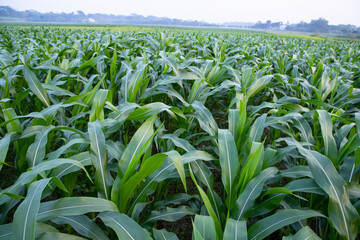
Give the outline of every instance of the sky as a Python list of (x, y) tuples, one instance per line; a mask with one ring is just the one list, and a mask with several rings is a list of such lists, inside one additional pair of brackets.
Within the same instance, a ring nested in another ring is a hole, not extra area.
[(80, 10), (86, 13), (101, 13), (121, 15), (140, 14), (139, 15), (175, 18), (186, 20), (195, 20), (204, 21), (212, 23), (235, 22), (253, 22), (270, 20), (273, 22), (280, 21), (284, 22), (297, 23), (301, 21), (309, 22), (313, 19), (324, 18), (328, 20), (330, 24), (351, 24), (360, 26), (360, 0), (131, 0), (71, 0), (0, 0), (0, 5), (9, 6), (17, 10), (28, 10), (32, 9), (41, 12), (74, 12)]

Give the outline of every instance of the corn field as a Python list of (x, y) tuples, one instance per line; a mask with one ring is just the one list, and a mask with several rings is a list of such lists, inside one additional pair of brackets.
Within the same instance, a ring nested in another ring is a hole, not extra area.
[(0, 34), (0, 240), (11, 239), (94, 239), (98, 240), (117, 239), (131, 240), (190, 239), (198, 240), (261, 239), (360, 239), (360, 42), (327, 39), (319, 40), (254, 33), (229, 33), (190, 32), (171, 30), (151, 32), (32, 27), (3, 27)]

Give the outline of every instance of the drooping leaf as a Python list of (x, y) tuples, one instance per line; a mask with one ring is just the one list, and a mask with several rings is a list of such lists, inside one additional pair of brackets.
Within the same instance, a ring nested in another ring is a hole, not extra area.
[(44, 159), (46, 152), (46, 146), (48, 139), (48, 135), (50, 131), (55, 127), (51, 126), (49, 127), (43, 127), (41, 131), (36, 134), (35, 142), (31, 144), (28, 149), (26, 155), (27, 162), (29, 167), (33, 167), (38, 164)]
[(293, 236), (287, 237), (282, 239), (287, 240), (305, 240), (303, 239), (312, 240), (321, 240), (321, 238), (317, 235), (313, 231), (309, 226), (306, 226), (299, 231)]
[(155, 222), (156, 221), (163, 220), (167, 221), (172, 222), (176, 221), (187, 215), (192, 215), (196, 213), (196, 210), (190, 208), (186, 206), (182, 206), (177, 208), (172, 208), (168, 207), (162, 210), (158, 211), (152, 211), (150, 215), (144, 222), (144, 224), (149, 223)]
[(91, 179), (89, 175), (88, 175), (84, 166), (79, 163), (79, 161), (67, 159), (54, 159), (54, 160), (42, 162), (34, 167), (32, 170), (22, 173), (15, 183), (11, 186), (5, 189), (0, 192), (0, 205), (6, 202), (11, 198), (4, 193), (8, 193), (17, 194), (21, 189), (26, 184), (30, 182), (39, 174), (44, 171), (48, 170), (53, 169), (64, 164), (69, 164), (74, 165), (81, 169), (85, 171), (89, 179)]
[(111, 211), (118, 212), (117, 206), (112, 202), (105, 199), (100, 198), (86, 197), (64, 197), (57, 200), (44, 202), (40, 204), (40, 208), (37, 217), (37, 221), (44, 221), (54, 219), (61, 216), (73, 216), (85, 214), (91, 212), (100, 212)]
[(59, 225), (64, 224), (69, 224), (73, 228), (81, 235), (94, 240), (102, 239), (106, 240), (109, 239), (101, 228), (87, 217), (84, 215), (79, 215), (77, 216), (61, 216), (52, 220), (52, 222), (53, 222)]
[(101, 212), (97, 217), (101, 219), (104, 223), (107, 226), (113, 229), (116, 233), (119, 239), (129, 240), (142, 239), (147, 240), (151, 240), (151, 238), (145, 230), (140, 227), (137, 223), (127, 216), (126, 215), (115, 212)]
[(290, 144), (296, 145), (300, 153), (306, 158), (315, 180), (319, 187), (323, 189), (329, 197), (330, 199), (328, 208), (329, 216), (333, 223), (335, 228), (340, 234), (348, 239), (352, 239), (357, 233), (352, 231), (350, 226), (352, 221), (359, 215), (354, 207), (350, 202), (345, 180), (339, 175), (331, 161), (325, 156), (313, 150), (306, 149), (294, 140), (285, 140)]
[(248, 230), (248, 239), (252, 240), (257, 239), (262, 239), (266, 237), (275, 231), (283, 227), (304, 219), (315, 217), (324, 217), (323, 215), (317, 212), (312, 210), (307, 210), (290, 209), (286, 210), (282, 210), (270, 216), (260, 220), (253, 224)]

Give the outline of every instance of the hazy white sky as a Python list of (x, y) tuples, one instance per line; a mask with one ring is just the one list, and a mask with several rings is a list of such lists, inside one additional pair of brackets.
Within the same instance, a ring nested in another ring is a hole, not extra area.
[(308, 22), (312, 19), (318, 19), (320, 16), (328, 20), (330, 24), (352, 24), (360, 26), (360, 0), (0, 0), (0, 5), (7, 5), (18, 10), (25, 10), (32, 9), (42, 12), (70, 12), (81, 10), (87, 13), (101, 13), (129, 15), (133, 13), (144, 15), (146, 16), (151, 15), (162, 17), (176, 18), (188, 20), (203, 20), (208, 22), (219, 23), (229, 21), (233, 21), (252, 22), (269, 20), (295, 23), (303, 20)]

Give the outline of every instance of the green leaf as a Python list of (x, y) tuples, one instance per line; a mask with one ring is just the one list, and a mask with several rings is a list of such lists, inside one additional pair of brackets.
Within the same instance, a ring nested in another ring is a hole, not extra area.
[(24, 76), (27, 83), (28, 83), (29, 87), (34, 94), (48, 107), (50, 106), (50, 102), (49, 97), (47, 91), (43, 88), (41, 84), (38, 80), (36, 76), (30, 69), (25, 66), (24, 65), (23, 70)]
[(351, 182), (347, 182), (347, 185), (350, 199), (356, 198), (354, 199), (360, 199), (360, 184)]
[(261, 169), (262, 167), (263, 154), (263, 150), (264, 148), (262, 143), (253, 142), (252, 145), (250, 153), (244, 165), (241, 170), (239, 180), (238, 187), (240, 190), (239, 192), (241, 193), (248, 183), (253, 177), (257, 175), (257, 171)]
[(116, 212), (101, 212), (97, 217), (101, 219), (104, 223), (107, 226), (111, 228), (116, 232), (118, 239), (127, 240), (135, 240), (139, 239), (146, 240), (151, 240), (151, 238), (146, 231), (142, 228), (133, 220), (124, 214), (120, 214)]
[(216, 234), (214, 222), (212, 218), (213, 217), (208, 216), (198, 215), (195, 216), (194, 224), (199, 234), (200, 236), (201, 234), (202, 239), (207, 240), (212, 240), (216, 239)]
[[(128, 91), (129, 96), (128, 99), (125, 95), (125, 101), (134, 102), (135, 102), (136, 95), (137, 95), (139, 91), (142, 84), (148, 81), (144, 80), (146, 79), (147, 71), (148, 67), (147, 64), (146, 64), (137, 68), (136, 70), (131, 76), (128, 88), (124, 90), (127, 91)], [(124, 80), (127, 81), (127, 79)]]
[(73, 216), (85, 214), (91, 212), (100, 212), (111, 211), (118, 212), (118, 209), (114, 203), (105, 199), (100, 198), (86, 197), (65, 197), (57, 200), (45, 202), (40, 204), (40, 208), (37, 217), (37, 221), (45, 221), (49, 220), (54, 219), (61, 216)]
[(248, 91), (247, 89), (246, 95), (247, 100), (257, 93), (263, 89), (269, 84), (273, 77), (273, 75), (266, 75), (258, 79), (256, 79), (250, 87)]
[(159, 55), (161, 56), (164, 62), (165, 63), (171, 67), (172, 67), (173, 73), (174, 71), (175, 76), (179, 76), (180, 74), (179, 68), (179, 64), (173, 59), (169, 57), (166, 56), (164, 51), (161, 51)]
[(35, 235), (36, 238), (38, 234), (39, 235), (43, 233), (50, 232), (59, 232), (56, 228), (48, 224), (43, 223), (39, 222), (36, 222)]
[(104, 106), (107, 99), (108, 91), (109, 90), (99, 89), (101, 90), (96, 91), (92, 104), (92, 108), (90, 113), (90, 117), (89, 121), (92, 122), (96, 120), (102, 121), (103, 119), (104, 121)]
[(162, 210), (158, 211), (152, 211), (149, 217), (144, 222), (144, 224), (148, 223), (152, 223), (156, 221), (162, 220), (172, 222), (176, 221), (187, 215), (194, 215), (197, 211), (186, 206), (182, 206), (177, 208), (172, 208), (168, 207)]
[(285, 239), (288, 240), (321, 240), (321, 238), (317, 236), (309, 226), (306, 226), (296, 233), (294, 236), (283, 238), (285, 240)]
[(301, 220), (314, 217), (324, 217), (323, 215), (315, 211), (311, 210), (305, 210), (290, 209), (286, 210), (282, 210), (270, 216), (263, 219), (259, 220), (251, 226), (248, 230), (248, 239), (252, 240), (257, 239), (262, 239), (270, 235), (270, 234), (283, 227), (294, 223)]
[(50, 131), (54, 129), (54, 127), (53, 126), (50, 126), (46, 127), (42, 127), (41, 131), (36, 134), (35, 142), (31, 144), (28, 149), (26, 155), (27, 162), (29, 167), (33, 167), (38, 164), (44, 159), (46, 152), (46, 146), (48, 139), (48, 135)]
[(302, 140), (313, 144), (315, 143), (315, 140), (314, 140), (311, 128), (308, 122), (300, 115), (299, 117), (295, 117), (293, 120), (294, 124), (294, 126), (300, 130), (301, 134)]
[(154, 228), (153, 229), (153, 235), (155, 240), (179, 240), (175, 233), (169, 232), (164, 229), (158, 230)]
[(315, 179), (305, 178), (303, 179), (299, 179), (292, 181), (286, 185), (286, 188), (290, 190), (292, 192), (301, 192), (312, 193), (316, 194), (325, 195), (325, 192), (318, 186), (314, 180)]
[(192, 105), (192, 106), (196, 112), (195, 111), (195, 116), (199, 122), (200, 123), (200, 127), (205, 131), (211, 136), (215, 136), (218, 130), (218, 127), (212, 115), (209, 110), (205, 107), (203, 103), (198, 101), (195, 101)]
[(35, 182), (30, 185), (27, 196), (23, 202), (19, 206), (16, 210), (13, 221), (13, 228), (12, 239), (35, 239), (35, 233), (36, 217), (39, 209), (41, 197), (43, 191), (51, 179), (49, 178), (47, 179), (43, 179)]
[(190, 175), (198, 190), (202, 199), (204, 202), (206, 209), (208, 213), (212, 218), (213, 219), (216, 231), (216, 234), (218, 239), (222, 239), (223, 233), (219, 220), (211, 204), (211, 203), (206, 194), (203, 190), (198, 184), (194, 176), (191, 166), (189, 164), (189, 169)]
[[(160, 182), (168, 178), (175, 168), (176, 168), (174, 164), (170, 159), (166, 158), (162, 167), (148, 177), (145, 182), (140, 192), (134, 200), (131, 208), (129, 209), (132, 209), (135, 205), (137, 203), (146, 196), (154, 192), (154, 188), (158, 182)], [(184, 164), (193, 162), (197, 160), (209, 161), (214, 159), (211, 155), (205, 152), (201, 151), (192, 151), (182, 155), (182, 160)]]
[(109, 239), (101, 228), (87, 217), (88, 216), (81, 215), (77, 215), (79, 216), (61, 216), (52, 220), (52, 222), (53, 222), (59, 225), (66, 224), (72, 225), (70, 226), (75, 229), (77, 233), (91, 239), (95, 240), (102, 239), (100, 240), (105, 240)]
[(237, 195), (237, 191), (236, 187), (237, 187), (235, 180), (239, 171), (240, 167), (237, 151), (234, 139), (230, 131), (228, 130), (218, 129), (219, 154), (219, 158), (221, 169), (221, 176), (222, 182), (228, 195), (227, 199), (227, 206), (230, 210), (236, 199)]
[[(359, 166), (360, 162), (360, 147), (357, 147), (357, 148), (355, 152), (355, 163), (354, 168), (357, 168)], [(360, 137), (360, 134), (359, 135)]]
[(121, 182), (120, 191), (120, 200), (119, 211), (121, 212), (125, 211), (130, 197), (135, 191), (137, 186), (139, 185), (141, 181), (161, 167), (163, 163), (166, 156), (165, 154), (157, 154), (153, 156), (144, 160), (140, 167), (140, 170), (132, 176), (127, 181), (123, 181)]
[(49, 240), (47, 239), (56, 240), (85, 240), (85, 238), (80, 237), (73, 235), (63, 233), (53, 232), (46, 232), (48, 233), (44, 233), (38, 238), (36, 239), (41, 240)]
[(337, 147), (335, 140), (332, 134), (333, 132), (333, 126), (330, 114), (325, 110), (317, 110), (317, 111), (319, 115), (319, 120), (321, 128), (321, 130), (324, 142), (325, 151), (325, 155), (331, 159), (333, 163), (336, 161), (337, 155), (338, 154)]
[(188, 152), (197, 150), (186, 140), (181, 138), (180, 138), (173, 134), (166, 134), (162, 136), (159, 138), (164, 139), (168, 139), (172, 141), (175, 145), (176, 146), (183, 149), (184, 150)]
[(298, 165), (300, 166), (295, 166), (285, 170), (280, 171), (280, 175), (279, 173), (278, 176), (292, 178), (297, 178), (308, 177), (313, 178), (312, 172), (311, 171), (309, 167), (310, 166), (302, 166)]
[[(76, 165), (70, 164), (63, 164), (53, 169), (50, 175), (52, 177), (54, 177), (61, 178), (61, 177), (73, 172), (80, 170), (81, 168)], [(82, 166), (88, 166), (92, 164), (90, 155), (88, 151), (80, 153), (79, 153), (75, 155), (71, 156), (71, 160), (75, 160), (79, 162)]]
[(7, 133), (0, 141), (0, 171), (2, 168), (3, 164), (6, 164), (5, 161), (9, 146), (11, 137), (14, 134), (12, 133)]
[(356, 123), (358, 136), (360, 137), (360, 113), (358, 112), (356, 113), (355, 114), (355, 121)]
[(133, 120), (140, 121), (145, 120), (154, 115), (160, 113), (164, 111), (171, 111), (169, 110), (171, 107), (163, 103), (159, 102), (153, 102), (155, 103), (150, 103), (140, 107), (131, 113), (127, 119), (129, 120)]
[(9, 224), (0, 225), (0, 240), (7, 240), (11, 239), (13, 229), (12, 224), (13, 223), (9, 223)]
[(247, 232), (246, 221), (238, 221), (231, 219), (230, 218), (227, 222), (225, 227), (223, 240), (247, 240)]
[(154, 115), (143, 123), (139, 129), (136, 132), (132, 138), (130, 142), (126, 148), (119, 162), (119, 170), (118, 175), (119, 173), (121, 177), (124, 175), (130, 163), (139, 152), (153, 134), (154, 132), (153, 125), (155, 121), (156, 117), (156, 115)]
[(110, 199), (110, 190), (113, 181), (110, 172), (106, 170), (107, 168), (107, 154), (105, 144), (105, 137), (101, 129), (101, 126), (98, 120), (95, 122), (89, 122), (88, 127), (90, 142), (90, 154), (92, 162), (96, 170), (95, 175), (95, 183), (97, 190), (100, 194), (100, 196), (106, 199)]
[[(210, 170), (206, 165), (205, 163), (199, 160), (200, 161), (197, 161), (191, 162), (192, 169), (195, 176), (207, 187), (207, 191), (209, 195), (209, 200), (210, 200), (213, 207), (218, 218), (219, 220), (220, 218), (220, 212), (219, 207), (224, 204), (220, 203), (219, 202), (219, 198), (213, 188), (214, 185), (213, 180), (213, 176)], [(220, 206), (217, 205), (219, 204)]]
[(271, 167), (264, 170), (257, 176), (250, 181), (247, 185), (245, 189), (240, 195), (236, 201), (236, 203), (233, 210), (232, 211), (232, 218), (238, 221), (241, 220), (247, 220), (248, 217), (253, 208), (256, 199), (261, 193), (264, 186), (265, 182), (275, 176), (278, 171), (275, 167)]
[(357, 234), (356, 232), (352, 232), (350, 226), (351, 222), (359, 215), (354, 207), (350, 202), (345, 180), (339, 175), (331, 161), (323, 155), (315, 151), (306, 149), (293, 139), (289, 140), (286, 140), (288, 144), (292, 144), (296, 145), (300, 153), (306, 158), (315, 180), (319, 187), (323, 189), (329, 197), (330, 199), (328, 207), (329, 216), (334, 225), (335, 229), (339, 232), (340, 235), (349, 239), (353, 239), (353, 236)]
[(10, 197), (4, 194), (7, 193), (18, 194), (18, 193), (24, 185), (30, 182), (39, 174), (44, 171), (53, 169), (64, 164), (69, 164), (77, 166), (79, 168), (83, 169), (86, 173), (89, 179), (91, 179), (83, 165), (80, 164), (79, 161), (67, 159), (54, 159), (54, 160), (42, 162), (34, 167), (32, 170), (22, 173), (15, 183), (11, 186), (5, 189), (0, 192), (0, 205), (10, 200)]
[(102, 56), (98, 56), (89, 60), (84, 63), (78, 68), (77, 68), (75, 72), (78, 72), (87, 68), (93, 67), (100, 61), (108, 57), (104, 56), (103, 54)]
[[(76, 138), (72, 139), (69, 141), (64, 145), (59, 148), (55, 151), (51, 152), (47, 154), (47, 158), (48, 160), (52, 160), (58, 158), (69, 148), (74, 145), (79, 144), (89, 144), (89, 141), (86, 139), (82, 138), (78, 137), (80, 138)], [(72, 157), (71, 158), (75, 160), (72, 155)]]
[(187, 191), (187, 189), (185, 176), (184, 163), (183, 163), (181, 155), (176, 151), (173, 150), (167, 153), (167, 154), (170, 159), (171, 159), (175, 166), (178, 172), (184, 187), (186, 193)]
[(248, 143), (254, 142), (260, 142), (264, 129), (266, 126), (266, 122), (267, 114), (263, 114), (262, 116), (256, 119), (251, 128), (248, 137)]

